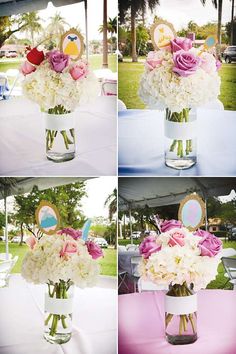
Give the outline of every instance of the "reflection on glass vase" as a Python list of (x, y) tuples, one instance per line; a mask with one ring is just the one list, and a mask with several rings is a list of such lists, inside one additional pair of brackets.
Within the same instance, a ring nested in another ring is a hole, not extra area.
[(72, 332), (72, 315), (73, 299), (74, 287), (70, 283), (61, 280), (59, 283), (54, 283), (50, 282), (45, 293), (45, 309), (44, 332), (44, 337), (48, 342), (60, 344), (68, 342), (70, 340)]
[(164, 128), (165, 126), (165, 164), (169, 167), (177, 169), (187, 169), (196, 164), (197, 160), (197, 131), (196, 110), (187, 108), (183, 109), (180, 113), (172, 112), (167, 108), (166, 111)]
[(177, 284), (170, 286), (169, 290), (165, 296), (165, 326), (166, 338), (169, 343), (174, 344), (189, 344), (195, 342), (197, 339), (197, 296), (185, 283), (181, 285)]
[(58, 114), (48, 113), (44, 113), (46, 133), (46, 155), (48, 159), (57, 162), (61, 162), (70, 160), (74, 158), (76, 149), (75, 142), (74, 116), (74, 113)]

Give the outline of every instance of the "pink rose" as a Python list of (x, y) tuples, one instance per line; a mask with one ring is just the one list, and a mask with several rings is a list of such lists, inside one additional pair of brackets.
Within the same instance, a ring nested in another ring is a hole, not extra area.
[(74, 80), (78, 80), (83, 78), (87, 75), (89, 71), (88, 68), (88, 64), (83, 61), (80, 61), (80, 62), (72, 66), (72, 67), (69, 72)]
[(46, 56), (48, 60), (51, 65), (51, 68), (56, 72), (60, 73), (68, 66), (69, 62), (69, 56), (57, 50), (53, 50), (55, 51), (48, 52)]
[(174, 65), (173, 70), (173, 71), (181, 76), (186, 77), (190, 75), (195, 73), (195, 72), (199, 66), (201, 61), (200, 57), (196, 56), (192, 53), (185, 51), (181, 50), (173, 54)]
[(221, 251), (222, 247), (222, 241), (219, 239), (214, 235), (206, 231), (202, 230), (198, 230), (193, 234), (202, 237), (198, 244), (199, 247), (201, 252), (201, 256), (206, 256), (213, 257), (215, 256)]
[(74, 230), (73, 228), (67, 227), (69, 228), (65, 228), (59, 231), (58, 230), (58, 234), (62, 235), (63, 234), (69, 235), (70, 236), (75, 240), (81, 237), (82, 235), (82, 231), (80, 230)]
[(177, 37), (172, 40), (171, 41), (171, 47), (172, 53), (182, 50), (187, 51), (192, 48), (192, 40), (188, 38), (181, 37)]
[(60, 252), (60, 256), (62, 257), (77, 253), (77, 249), (78, 250), (76, 241), (73, 240), (71, 241), (66, 240), (64, 244), (62, 250)]
[(161, 232), (166, 232), (174, 228), (182, 228), (182, 223), (179, 221), (175, 220), (171, 219), (173, 220), (166, 220), (164, 221), (160, 224)]
[(145, 65), (149, 70), (153, 70), (154, 69), (162, 63), (162, 59), (158, 58), (158, 52), (152, 51), (150, 52), (149, 52), (147, 57)]
[(146, 259), (149, 258), (152, 253), (156, 253), (157, 252), (161, 249), (161, 245), (158, 245), (156, 241), (156, 237), (152, 236), (147, 236), (142, 242), (139, 247), (139, 251), (142, 256)]
[(103, 256), (103, 252), (101, 248), (97, 244), (92, 241), (86, 241), (86, 244), (89, 254), (93, 257), (91, 258), (96, 259)]
[(26, 243), (31, 249), (35, 249), (34, 248), (37, 243), (37, 239), (33, 236), (29, 237), (26, 241)]
[(36, 69), (32, 64), (27, 61), (26, 61), (21, 65), (20, 70), (20, 72), (25, 76), (35, 71)]
[(174, 231), (169, 233), (170, 239), (168, 243), (169, 246), (172, 247), (178, 245), (182, 247), (185, 243), (184, 238), (185, 240), (185, 234), (180, 230), (176, 230)]

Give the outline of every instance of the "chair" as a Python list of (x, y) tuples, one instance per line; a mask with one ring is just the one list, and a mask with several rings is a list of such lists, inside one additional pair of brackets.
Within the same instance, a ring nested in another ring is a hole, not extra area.
[(116, 80), (108, 79), (104, 79), (103, 84), (102, 82), (101, 95), (104, 96), (117, 96), (117, 82)]
[(228, 278), (226, 282), (223, 287), (224, 288), (228, 282), (229, 282), (235, 286), (236, 280), (236, 258), (224, 257), (221, 258), (225, 270), (226, 272), (225, 276)]
[(236, 256), (236, 250), (232, 248), (225, 248), (223, 249), (222, 250), (220, 254), (222, 259), (223, 256), (224, 257), (231, 257)]
[(121, 286), (125, 286), (126, 290), (128, 290), (129, 293), (129, 288), (126, 282), (126, 279), (128, 275), (128, 272), (127, 271), (119, 270), (118, 271), (118, 293), (119, 291), (121, 287)]
[(141, 262), (142, 256), (134, 256), (130, 258), (131, 266), (131, 277), (133, 281), (134, 285), (134, 292), (137, 292), (138, 288), (138, 281), (140, 277), (140, 273), (138, 267), (139, 263)]
[(118, 99), (118, 112), (120, 112), (126, 110), (127, 110), (127, 108), (125, 104), (122, 100)]
[(11, 272), (11, 271), (16, 263), (18, 259), (18, 256), (16, 256), (12, 259), (8, 260), (4, 260), (4, 261), (0, 263), (0, 287), (4, 287), (8, 286), (9, 277)]
[(6, 253), (0, 253), (0, 261), (11, 260), (12, 258), (12, 254), (8, 254), (8, 258)]
[(131, 245), (127, 245), (126, 248), (126, 250), (130, 252), (135, 252), (137, 249), (137, 245), (129, 244)]

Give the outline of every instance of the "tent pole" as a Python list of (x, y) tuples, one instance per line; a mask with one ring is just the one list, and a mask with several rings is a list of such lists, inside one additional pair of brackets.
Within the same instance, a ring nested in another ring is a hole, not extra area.
[(129, 209), (129, 218), (130, 228), (130, 232), (131, 244), (133, 244), (132, 229), (132, 220), (131, 209)]
[(7, 211), (8, 213), (7, 206), (7, 198), (8, 197), (4, 196), (4, 200), (5, 214), (5, 244), (6, 256), (6, 260), (10, 259), (9, 258), (9, 254), (8, 239), (8, 215)]
[(205, 197), (205, 229), (207, 232), (208, 228), (208, 222), (207, 217), (208, 219), (207, 210), (207, 197)]
[(88, 35), (88, 25), (87, 10), (87, 0), (84, 0), (85, 16), (85, 27), (86, 43), (86, 60), (88, 61), (89, 54), (89, 50)]

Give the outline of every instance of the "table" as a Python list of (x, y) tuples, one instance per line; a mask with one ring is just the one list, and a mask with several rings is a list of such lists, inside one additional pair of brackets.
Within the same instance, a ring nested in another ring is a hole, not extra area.
[(119, 271), (125, 271), (129, 274), (132, 275), (131, 262), (131, 258), (133, 257), (140, 256), (139, 250), (135, 251), (118, 251), (118, 267)]
[(99, 287), (83, 289), (76, 288), (74, 301), (73, 320), (73, 330), (72, 339), (67, 343), (62, 345), (52, 344), (45, 341), (43, 337), (43, 329), (44, 289), (44, 285), (33, 285), (28, 283), (19, 275), (13, 275), (10, 280), (9, 288), (0, 288), (0, 353), (3, 354), (101, 354), (116, 354), (116, 326), (117, 290), (113, 289)]
[(119, 112), (118, 127), (119, 145), (119, 175), (122, 176), (220, 176), (236, 176), (236, 111), (224, 111), (208, 109), (199, 109), (197, 122), (198, 124), (198, 161), (196, 165), (186, 170), (175, 170), (164, 165), (164, 112), (147, 110), (126, 110)]
[(0, 146), (0, 175), (7, 176), (27, 176), (32, 175), (43, 176), (47, 175), (54, 176), (60, 175), (65, 176), (79, 175), (80, 176), (89, 176), (116, 175), (117, 169), (117, 164), (116, 129), (117, 125), (116, 112), (116, 97), (103, 97), (99, 96), (92, 104), (81, 107), (75, 111), (77, 118), (76, 123), (77, 154), (75, 159), (61, 163), (57, 163), (47, 160), (45, 153), (45, 135), (44, 122), (38, 105), (22, 97), (11, 98), (7, 101), (0, 101), (0, 129), (1, 133)]
[(168, 343), (164, 337), (164, 294), (162, 291), (138, 293), (119, 296), (119, 354), (197, 354), (201, 353), (212, 354), (236, 354), (236, 305), (236, 291), (228, 290), (203, 290), (198, 293), (198, 340), (192, 344), (175, 346)]

